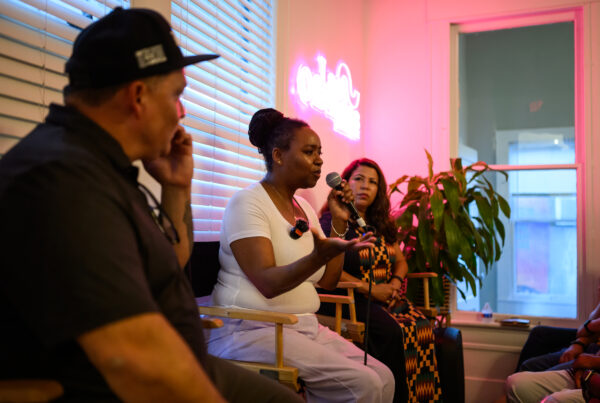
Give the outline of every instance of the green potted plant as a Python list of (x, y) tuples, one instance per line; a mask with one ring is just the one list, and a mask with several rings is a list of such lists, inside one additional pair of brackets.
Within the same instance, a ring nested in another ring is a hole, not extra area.
[[(496, 192), (490, 181), (483, 174), (492, 171), (498, 172), (508, 178), (506, 172), (492, 169), (482, 161), (463, 167), (460, 158), (450, 160), (451, 170), (434, 173), (432, 156), (426, 151), (428, 162), (428, 177), (404, 175), (390, 185), (390, 195), (397, 191), (404, 195), (394, 213), (399, 229), (399, 240), (409, 267), (409, 272), (434, 272), (439, 275), (431, 282), (431, 299), (438, 307), (444, 304), (443, 277), (455, 285), (464, 299), (469, 287), (476, 296), (477, 282), (481, 286), (483, 277), (487, 274), (493, 263), (499, 259), (504, 245), (505, 229), (501, 219), (501, 214), (510, 219), (510, 206), (504, 198)], [(483, 273), (478, 273), (477, 264), (478, 257), (483, 264)], [(471, 214), (470, 206), (477, 206), (477, 214)], [(464, 291), (459, 284), (464, 281), (466, 285)]]

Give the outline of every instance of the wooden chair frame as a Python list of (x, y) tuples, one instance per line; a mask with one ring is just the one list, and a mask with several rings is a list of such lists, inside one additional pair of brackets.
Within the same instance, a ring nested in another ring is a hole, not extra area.
[[(196, 299), (198, 303), (198, 310), (200, 314), (206, 316), (267, 322), (275, 324), (275, 363), (264, 363), (230, 360), (236, 364), (250, 370), (270, 377), (291, 388), (296, 392), (300, 390), (300, 385), (298, 381), (298, 368), (283, 365), (283, 325), (298, 323), (297, 315), (270, 311), (210, 306), (202, 305), (205, 301), (203, 297)], [(349, 335), (352, 341), (362, 341), (364, 334), (364, 323), (356, 321), (356, 315), (353, 289), (361, 286), (360, 282), (340, 282), (337, 287), (348, 289), (349, 296), (320, 294), (319, 296), (322, 303), (336, 303), (336, 317), (318, 315), (320, 323), (331, 328), (339, 334), (342, 334), (342, 330)], [(349, 304), (351, 320), (342, 319), (342, 304)]]
[(37, 403), (50, 402), (63, 395), (64, 391), (62, 386), (59, 382), (51, 380), (18, 379), (12, 380), (0, 380), (0, 403)]
[[(324, 315), (317, 315), (320, 323), (328, 327), (337, 333), (355, 343), (362, 344), (364, 340), (365, 324), (361, 322), (357, 321), (354, 294), (354, 289), (361, 286), (361, 282), (339, 282), (336, 287), (342, 289), (347, 289), (347, 296), (326, 294), (318, 294), (322, 303), (334, 303), (336, 307), (335, 317)], [(342, 304), (348, 304), (349, 308), (349, 313), (350, 319), (344, 319), (342, 316)]]

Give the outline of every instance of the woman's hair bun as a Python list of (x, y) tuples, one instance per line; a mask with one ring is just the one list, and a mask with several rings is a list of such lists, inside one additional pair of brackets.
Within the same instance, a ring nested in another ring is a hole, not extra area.
[(260, 150), (266, 145), (273, 130), (279, 123), (285, 119), (284, 115), (280, 112), (272, 108), (266, 108), (257, 111), (253, 116), (250, 122), (248, 133), (250, 142)]

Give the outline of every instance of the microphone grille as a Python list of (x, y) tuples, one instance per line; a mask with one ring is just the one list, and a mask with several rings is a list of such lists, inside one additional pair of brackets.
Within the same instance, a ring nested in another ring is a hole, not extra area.
[(335, 188), (340, 185), (341, 185), (342, 181), (342, 179), (338, 173), (336, 172), (332, 172), (326, 175), (326, 182), (331, 188)]

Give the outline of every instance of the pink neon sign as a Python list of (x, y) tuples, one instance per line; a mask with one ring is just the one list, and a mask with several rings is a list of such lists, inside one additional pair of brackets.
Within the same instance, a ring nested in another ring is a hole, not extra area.
[(360, 136), (360, 114), (358, 110), (360, 99), (360, 93), (353, 86), (350, 70), (347, 64), (343, 62), (338, 62), (335, 72), (327, 71), (327, 62), (324, 56), (317, 56), (317, 72), (312, 72), (307, 65), (301, 64), (297, 69), (295, 91), (301, 103), (325, 115), (333, 124), (333, 130), (353, 140), (358, 140)]

